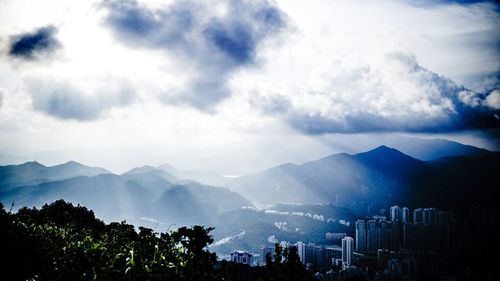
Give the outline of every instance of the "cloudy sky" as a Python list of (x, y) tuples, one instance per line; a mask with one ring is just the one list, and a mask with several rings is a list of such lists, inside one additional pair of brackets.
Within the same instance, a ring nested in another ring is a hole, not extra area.
[(181, 168), (212, 170), (227, 174), (239, 174), (287, 161), (301, 162), (337, 152), (357, 152), (402, 136), (435, 137), (450, 139), (491, 149), (499, 150), (500, 106), (500, 6), (488, 1), (361, 1), (291, 1), (231, 1), (63, 0), (0, 0), (0, 163), (37, 160), (48, 165), (72, 160), (105, 167), (118, 172), (137, 165), (169, 163)]

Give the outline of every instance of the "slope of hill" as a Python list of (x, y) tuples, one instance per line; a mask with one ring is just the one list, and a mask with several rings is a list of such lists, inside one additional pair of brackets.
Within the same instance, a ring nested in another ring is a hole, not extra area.
[(169, 190), (165, 191), (154, 204), (155, 216), (171, 220), (171, 221), (178, 220), (201, 222), (208, 222), (213, 220), (219, 213), (239, 209), (243, 206), (252, 206), (251, 202), (239, 194), (226, 188), (204, 185), (197, 183), (186, 183), (172, 186)]

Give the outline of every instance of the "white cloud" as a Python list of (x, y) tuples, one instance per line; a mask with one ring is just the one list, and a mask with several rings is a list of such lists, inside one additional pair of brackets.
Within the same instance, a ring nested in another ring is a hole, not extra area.
[(486, 101), (486, 105), (493, 109), (498, 110), (500, 110), (500, 90), (494, 90), (487, 96)]

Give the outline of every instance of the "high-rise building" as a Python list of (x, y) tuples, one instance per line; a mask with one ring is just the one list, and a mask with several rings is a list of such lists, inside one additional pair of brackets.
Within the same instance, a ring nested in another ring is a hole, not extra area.
[(403, 223), (402, 226), (402, 242), (401, 244), (403, 249), (408, 249), (408, 248), (410, 244), (410, 240), (411, 224), (409, 223)]
[(369, 220), (367, 223), (367, 248), (368, 252), (376, 253), (374, 252), (376, 252), (378, 248), (377, 225), (377, 221), (375, 220)]
[(415, 224), (419, 223), (423, 223), (424, 222), (423, 217), (423, 212), (422, 208), (418, 208), (413, 211), (413, 223)]
[(410, 212), (408, 208), (407, 207), (403, 207), (401, 210), (401, 220), (405, 223), (409, 223), (410, 221)]
[(306, 245), (305, 244), (304, 256), (304, 260), (303, 262), (305, 265), (310, 264), (315, 264), (317, 247), (314, 244), (310, 243)]
[(347, 236), (343, 239), (342, 240), (342, 261), (343, 263), (348, 265), (352, 265), (352, 255), (353, 251), (354, 241), (352, 237)]
[(356, 246), (356, 251), (360, 253), (362, 253), (366, 252), (367, 248), (367, 235), (366, 222), (363, 220), (358, 220), (356, 223), (356, 242), (355, 240)]
[(401, 208), (397, 205), (390, 207), (390, 217), (391, 221), (400, 221), (401, 219)]
[(438, 220), (438, 210), (435, 208), (425, 208), (423, 211), (423, 222), (426, 224), (437, 224)]
[(389, 237), (388, 222), (385, 220), (380, 220), (378, 224), (379, 224), (378, 231), (378, 248), (381, 249), (389, 249)]
[(323, 247), (316, 246), (318, 247), (315, 247), (314, 255), (315, 253), (314, 261), (315, 262), (313, 262), (317, 269), (323, 269), (325, 265), (325, 258), (324, 254), (325, 252)]
[(304, 264), (305, 264), (305, 244), (303, 242), (299, 241), (296, 243), (297, 251), (300, 261)]
[(392, 250), (398, 250), (402, 248), (403, 246), (403, 223), (400, 221), (391, 221), (390, 224), (390, 242), (389, 249)]

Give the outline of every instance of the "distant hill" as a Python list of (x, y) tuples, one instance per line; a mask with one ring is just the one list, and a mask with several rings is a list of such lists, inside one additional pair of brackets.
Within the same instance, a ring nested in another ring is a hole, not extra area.
[(465, 199), (468, 193), (473, 194), (467, 203), (491, 204), (491, 197), (499, 194), (491, 185), (495, 182), (500, 182), (500, 153), (488, 152), (473, 156), (457, 156), (438, 159), (434, 161), (420, 161), (392, 148), (381, 146), (369, 151), (353, 155), (345, 154), (334, 154), (315, 161), (308, 162), (301, 165), (287, 164), (274, 167), (262, 172), (241, 177), (230, 182), (228, 186), (253, 201), (262, 204), (275, 204), (279, 202), (295, 202), (299, 203), (330, 202), (361, 210), (366, 210), (371, 207), (385, 207), (396, 202), (401, 202), (410, 206), (427, 206), (431, 204), (443, 207), (452, 206), (459, 199)]
[(63, 164), (52, 166), (45, 166), (37, 162), (28, 162), (18, 165), (14, 165), (0, 166), (0, 191), (19, 186), (32, 185), (52, 181), (67, 179), (79, 176), (93, 176), (101, 174), (110, 174), (110, 172), (102, 168), (86, 166), (76, 162), (72, 161)]
[(225, 188), (201, 184), (190, 180), (181, 180), (166, 171), (149, 166), (138, 167), (119, 175), (112, 174), (101, 168), (92, 168), (73, 162), (51, 167), (47, 167), (35, 162), (29, 162), (24, 164), (0, 167), (0, 201), (9, 206), (14, 202), (16, 209), (23, 206), (40, 206), (58, 199), (62, 199), (91, 208), (107, 220), (137, 220), (141, 217), (152, 218), (156, 220), (163, 221), (190, 223), (207, 221), (217, 216), (221, 212), (238, 209), (242, 206), (252, 206), (250, 201), (238, 194)]
[(6, 203), (15, 202), (17, 207), (26, 206), (35, 206), (39, 207), (46, 203), (60, 199), (88, 206), (93, 209), (99, 214), (109, 219), (117, 219), (138, 215), (144, 213), (145, 206), (153, 200), (151, 193), (144, 187), (134, 182), (126, 180), (119, 176), (111, 174), (103, 174), (94, 177), (81, 176), (65, 180), (41, 183), (37, 185), (19, 187), (7, 193), (3, 192), (0, 196), (1, 201)]
[(142, 167), (134, 168), (120, 175), (126, 179), (137, 183), (145, 187), (150, 192), (155, 196), (159, 196), (163, 192), (170, 188), (171, 185), (180, 180), (171, 174), (159, 169), (149, 166), (144, 166)]

